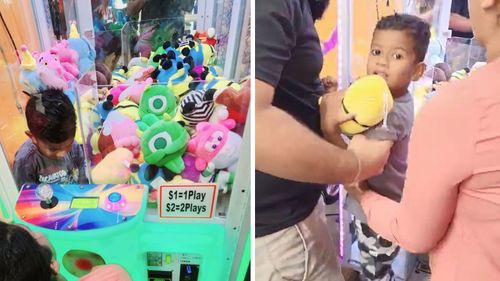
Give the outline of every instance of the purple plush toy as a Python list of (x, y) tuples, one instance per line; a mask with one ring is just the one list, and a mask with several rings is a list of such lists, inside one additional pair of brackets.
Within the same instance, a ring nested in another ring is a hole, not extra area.
[(183, 157), (185, 168), (181, 173), (182, 178), (193, 181), (194, 182), (198, 182), (200, 178), (200, 171), (197, 170), (195, 164), (196, 160), (195, 156), (189, 153), (186, 153)]

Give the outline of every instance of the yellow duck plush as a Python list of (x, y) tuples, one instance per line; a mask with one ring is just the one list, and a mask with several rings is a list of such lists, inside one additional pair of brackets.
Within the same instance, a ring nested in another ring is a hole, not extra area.
[(383, 78), (377, 75), (370, 75), (359, 79), (352, 84), (346, 91), (342, 103), (343, 109), (345, 113), (355, 113), (356, 117), (352, 120), (342, 123), (340, 127), (343, 133), (347, 135), (353, 135), (361, 133), (378, 124), (384, 120), (393, 107), (393, 99), (387, 84)]

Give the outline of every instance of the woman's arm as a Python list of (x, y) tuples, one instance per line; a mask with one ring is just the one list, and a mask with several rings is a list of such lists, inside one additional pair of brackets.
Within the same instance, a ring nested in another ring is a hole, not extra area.
[(395, 242), (411, 252), (426, 252), (433, 248), (442, 238), (448, 229), (456, 208), (458, 192), (458, 187), (462, 181), (470, 176), (472, 172), (472, 165), (475, 146), (475, 137), (476, 119), (471, 110), (472, 106), (470, 100), (458, 96), (449, 86), (441, 90), (439, 94), (425, 106), (417, 116), (411, 137), (409, 151), (407, 176), (401, 204), (370, 191), (358, 194), (370, 226), (385, 238)]

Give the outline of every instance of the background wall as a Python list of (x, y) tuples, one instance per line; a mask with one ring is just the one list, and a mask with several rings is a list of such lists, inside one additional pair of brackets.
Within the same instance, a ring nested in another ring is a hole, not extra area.
[(27, 101), (27, 97), (22, 92), (22, 87), (18, 84), (19, 76), (19, 64), (16, 52), (16, 47), (19, 51), (21, 44), (26, 44), (30, 50), (39, 50), (40, 46), (36, 28), (34, 24), (34, 20), (30, 0), (0, 0), (0, 12), (3, 20), (0, 20), (0, 128), (0, 143), (1, 143), (10, 165), (12, 165), (13, 157), (18, 148), (27, 138), (24, 133), (26, 129), (26, 123), (23, 114), (18, 107), (23, 107)]
[[(330, 4), (322, 19), (316, 22), (316, 26), (320, 40), (322, 43), (329, 39), (330, 36), (337, 25), (337, 2), (340, 1), (352, 1), (352, 28), (353, 32), (352, 37), (352, 77), (355, 78), (366, 74), (366, 61), (369, 50), (373, 30), (377, 22), (377, 6), (378, 8), (378, 15), (380, 18), (384, 16), (390, 15), (403, 10), (403, 1), (399, 0), (337, 0), (331, 0)], [(337, 55), (338, 46), (325, 55), (322, 76), (330, 75), (337, 78)]]

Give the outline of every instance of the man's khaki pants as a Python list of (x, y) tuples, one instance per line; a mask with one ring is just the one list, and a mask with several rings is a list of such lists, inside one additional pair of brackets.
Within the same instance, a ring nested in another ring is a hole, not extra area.
[(332, 239), (329, 233), (323, 211), (323, 204), (320, 202), (309, 216), (304, 220), (292, 226), (272, 234), (257, 238), (255, 241), (256, 246), (255, 250), (256, 278), (257, 281), (305, 280), (312, 281), (344, 281), (337, 258), (338, 252), (337, 246)]

